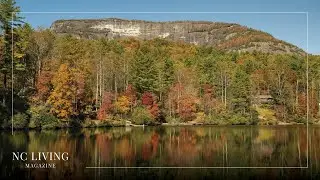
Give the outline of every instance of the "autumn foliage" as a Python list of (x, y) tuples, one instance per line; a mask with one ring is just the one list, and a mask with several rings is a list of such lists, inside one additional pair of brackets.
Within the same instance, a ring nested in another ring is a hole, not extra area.
[(191, 120), (195, 118), (197, 110), (196, 103), (196, 98), (192, 96), (182, 96), (178, 103), (178, 107), (177, 112), (181, 118), (185, 121)]
[(61, 118), (67, 118), (71, 116), (76, 114), (76, 109), (75, 104), (77, 100), (78, 90), (78, 83), (73, 73), (73, 69), (67, 64), (61, 64), (58, 71), (54, 77), (53, 78), (52, 83), (54, 88), (50, 95), (48, 99), (48, 103), (52, 106), (50, 111), (58, 117)]
[(127, 114), (129, 112), (130, 108), (130, 101), (128, 97), (124, 95), (123, 95), (119, 97), (118, 97), (116, 102), (115, 103), (115, 107), (117, 111), (118, 112), (122, 114)]
[(52, 72), (48, 71), (43, 71), (39, 77), (38, 78), (36, 84), (37, 92), (35, 96), (37, 100), (38, 99), (42, 101), (47, 101), (45, 100), (49, 97), (52, 84), (51, 83), (52, 76), (53, 76)]
[(130, 83), (127, 87), (127, 88), (124, 93), (124, 97), (125, 96), (127, 97), (129, 101), (130, 107), (131, 108), (135, 106), (136, 106), (137, 102), (137, 94), (135, 89)]
[(97, 116), (98, 120), (105, 120), (110, 113), (111, 115), (114, 105), (113, 107), (113, 102), (111, 101), (115, 98), (114, 97), (113, 93), (107, 92), (105, 92), (103, 96), (102, 103), (98, 111), (97, 112)]
[[(259, 120), (257, 107), (263, 106), (275, 112), (276, 116), (283, 121), (295, 122), (291, 119), (304, 119), (309, 112), (310, 117), (319, 121), (320, 114), (319, 103), (320, 85), (319, 56), (310, 55), (309, 64), (310, 79), (306, 81), (306, 60), (303, 52), (298, 48), (288, 49), (292, 54), (254, 52), (256, 47), (268, 46), (276, 51), (281, 50), (282, 41), (274, 39), (271, 35), (236, 25), (216, 24), (225, 37), (221, 42), (212, 46), (199, 46), (181, 41), (175, 42), (160, 38), (145, 40), (130, 38), (116, 38), (112, 39), (104, 38), (77, 38), (67, 35), (59, 35), (48, 29), (32, 29), (29, 25), (13, 26), (15, 42), (12, 47), (9, 39), (4, 37), (11, 37), (9, 25), (0, 40), (0, 64), (2, 84), (0, 96), (5, 116), (10, 117), (11, 108), (10, 104), (11, 92), (27, 101), (21, 106), (15, 101), (15, 107), (23, 106), (30, 109), (37, 106), (44, 106), (48, 114), (57, 119), (80, 119), (119, 120), (125, 118), (133, 123), (140, 124), (151, 124), (157, 121), (172, 123), (200, 120), (206, 123), (221, 124), (227, 123), (240, 124), (244, 122), (253, 124)], [(15, 50), (13, 59), (14, 77), (11, 72), (11, 48)], [(204, 26), (195, 28), (200, 32), (205, 31)], [(21, 111), (15, 108), (14, 113)]]
[(142, 105), (146, 106), (150, 113), (152, 114), (153, 118), (157, 118), (159, 115), (160, 111), (158, 105), (156, 101), (156, 99), (153, 94), (149, 92), (144, 92), (146, 93), (143, 93), (141, 100), (142, 101)]

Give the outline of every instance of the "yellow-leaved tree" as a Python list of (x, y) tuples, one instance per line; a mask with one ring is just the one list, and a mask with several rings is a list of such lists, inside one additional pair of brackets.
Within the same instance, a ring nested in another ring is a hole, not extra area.
[(74, 105), (77, 100), (76, 98), (78, 89), (77, 84), (77, 79), (75, 76), (75, 70), (68, 65), (70, 64), (61, 64), (58, 71), (53, 78), (52, 83), (54, 88), (50, 95), (48, 99), (48, 102), (51, 106), (51, 113), (55, 114), (57, 117), (62, 118), (67, 118), (76, 113), (76, 109), (75, 109)]
[(129, 97), (128, 97), (124, 95), (123, 95), (119, 97), (118, 96), (116, 103), (115, 101), (115, 106), (117, 111), (122, 114), (127, 114), (130, 109), (130, 104)]

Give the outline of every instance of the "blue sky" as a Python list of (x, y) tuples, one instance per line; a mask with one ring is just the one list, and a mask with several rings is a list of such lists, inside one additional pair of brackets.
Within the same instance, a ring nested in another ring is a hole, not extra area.
[(36, 0), (29, 1), (23, 0), (17, 0), (17, 4), (21, 7), (22, 12), (38, 11), (45, 12), (79, 12), (83, 11), (98, 12), (308, 12), (309, 24), (309, 43), (307, 43), (307, 19), (306, 14), (248, 14), (238, 13), (234, 14), (194, 13), (181, 13), (177, 14), (171, 13), (114, 13), (108, 13), (86, 14), (82, 13), (62, 14), (22, 14), (33, 27), (43, 26), (41, 27), (49, 27), (54, 20), (61, 19), (86, 18), (103, 18), (114, 17), (130, 19), (136, 19), (160, 21), (173, 20), (204, 20), (224, 22), (232, 22), (268, 32), (275, 37), (293, 44), (307, 51), (307, 44), (308, 44), (308, 51), (313, 54), (320, 54), (320, 34), (320, 1), (316, 0), (240, 0), (226, 0), (222, 1), (208, 0), (203, 0), (191, 1), (185, 0), (181, 1), (167, 0), (156, 1), (140, 0), (131, 1), (115, 0), (111, 1), (97, 0), (56, 0), (52, 1)]

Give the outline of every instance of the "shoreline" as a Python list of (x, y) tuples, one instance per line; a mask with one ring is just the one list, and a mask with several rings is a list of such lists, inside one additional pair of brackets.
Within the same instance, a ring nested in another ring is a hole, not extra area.
[[(39, 127), (33, 128), (28, 127), (26, 128), (16, 128), (12, 129), (15, 131), (19, 131), (40, 130), (50, 130), (71, 129), (76, 129), (97, 128), (102, 128), (123, 127), (154, 127), (158, 126), (169, 127), (199, 127), (204, 126), (202, 127), (209, 126), (223, 127), (230, 126), (228, 127), (246, 126), (267, 127), (277, 126), (282, 127), (286, 126), (307, 125), (306, 123), (283, 123), (283, 122), (276, 124), (259, 124), (261, 125), (255, 124), (256, 125), (251, 124), (245, 125), (247, 124), (221, 124), (199, 123), (164, 123), (152, 124), (140, 125), (129, 123), (124, 123), (120, 121), (109, 121), (93, 120), (89, 120), (90, 124), (85, 124), (89, 122), (84, 123), (79, 126), (74, 126), (70, 125), (47, 127), (43, 128)], [(7, 131), (12, 130), (11, 128), (0, 128), (0, 131)], [(316, 123), (310, 124), (309, 122), (309, 125), (316, 126), (320, 126), (320, 123)]]

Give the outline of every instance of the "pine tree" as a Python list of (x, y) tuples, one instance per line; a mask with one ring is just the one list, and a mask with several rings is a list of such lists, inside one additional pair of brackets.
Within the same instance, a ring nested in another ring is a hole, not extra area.
[(236, 112), (241, 113), (247, 113), (250, 106), (250, 85), (249, 76), (241, 67), (237, 67), (231, 83), (232, 101), (233, 110)]
[(150, 50), (145, 46), (144, 46), (137, 51), (133, 64), (132, 73), (132, 83), (138, 92), (138, 93), (142, 94), (144, 92), (156, 92), (158, 88), (157, 80), (158, 76), (158, 72), (156, 68), (156, 64), (155, 59)]
[(166, 58), (161, 65), (162, 65), (160, 69), (158, 82), (159, 86), (158, 92), (159, 90), (159, 96), (161, 102), (163, 99), (163, 94), (165, 94), (169, 89), (174, 81), (174, 69), (173, 62), (170, 58)]
[(19, 16), (20, 9), (17, 5), (16, 7), (16, 2), (13, 0), (2, 0), (0, 3), (0, 29), (3, 33), (4, 41), (4, 50), (0, 65), (0, 70), (3, 75), (3, 86), (6, 90), (7, 86), (7, 79), (11, 69), (12, 43), (12, 28), (14, 28), (20, 25), (22, 17)]

